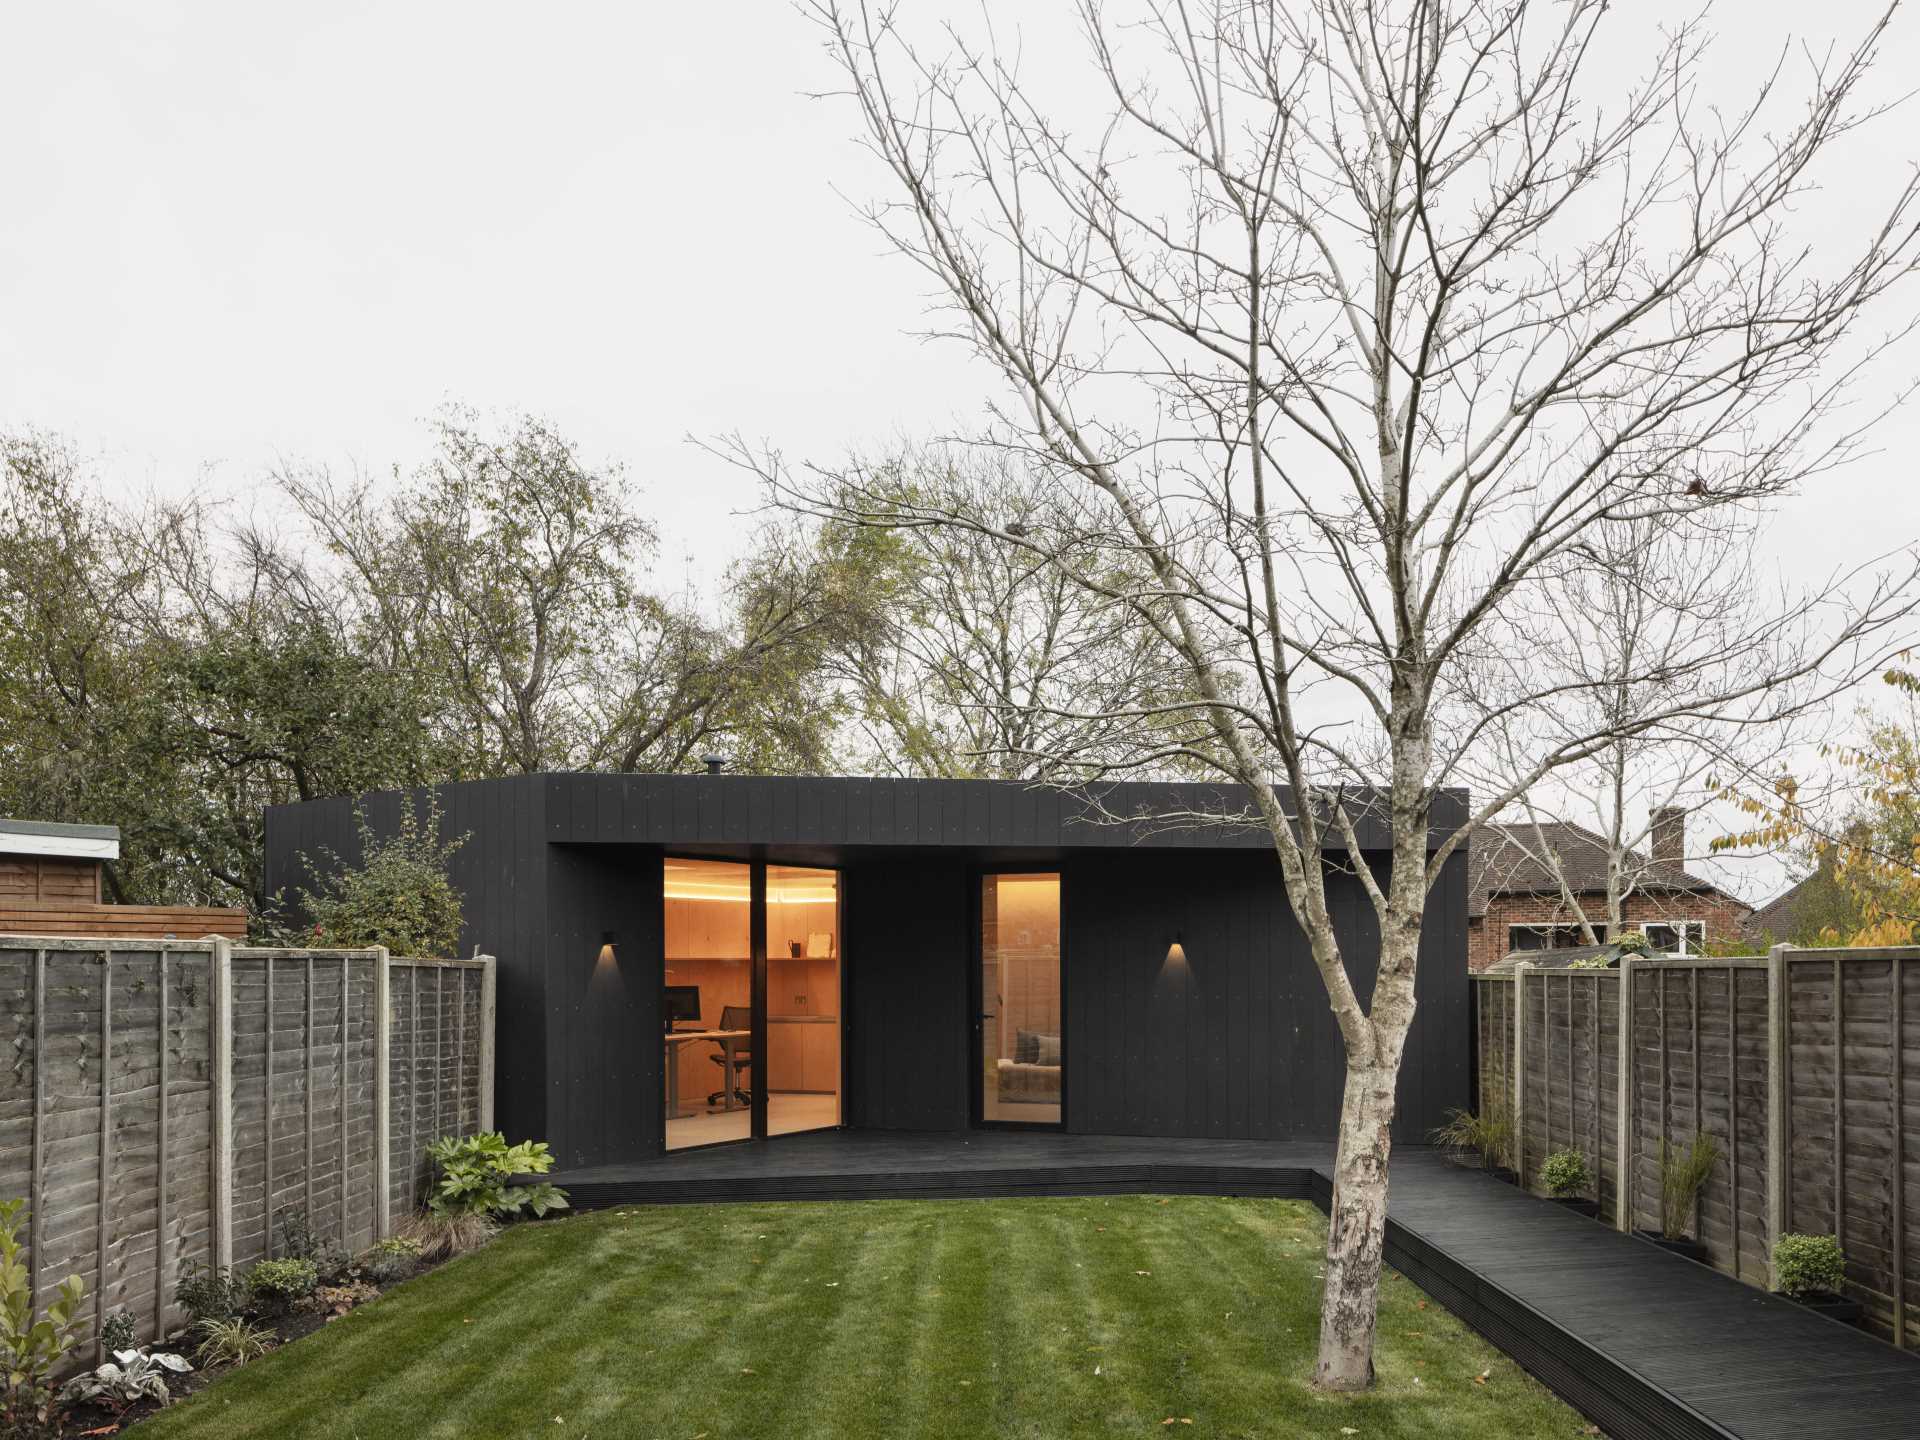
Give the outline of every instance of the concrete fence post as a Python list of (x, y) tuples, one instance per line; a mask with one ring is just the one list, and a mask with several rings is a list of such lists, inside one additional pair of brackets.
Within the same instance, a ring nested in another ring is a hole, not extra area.
[(386, 947), (374, 947), (374, 1069), (375, 1150), (373, 1168), (375, 1189), (373, 1219), (376, 1239), (392, 1234), (390, 1154), (391, 1122), (391, 1048), (392, 1026), (389, 952)]
[(223, 1270), (233, 1265), (234, 1159), (233, 1106), (233, 990), (232, 941), (226, 937), (213, 938), (210, 960), (211, 1041), (210, 1076), (212, 1087), (211, 1125), (212, 1141), (212, 1198), (213, 1264)]
[(1634, 960), (1624, 955), (1620, 959), (1617, 1000), (1616, 1067), (1616, 1227), (1623, 1232), (1631, 1232), (1634, 1220), (1634, 1194), (1637, 1168), (1634, 1150), (1633, 1080), (1632, 1011)]
[(1768, 1141), (1766, 1191), (1766, 1257), (1770, 1283), (1778, 1285), (1778, 1277), (1773, 1268), (1772, 1251), (1774, 1241), (1788, 1230), (1789, 1214), (1790, 1155), (1788, 1055), (1788, 958), (1790, 947), (1776, 944), (1768, 952), (1767, 1130)]
[(1526, 1069), (1525, 1038), (1528, 987), (1526, 983), (1534, 968), (1529, 962), (1520, 962), (1515, 969), (1513, 987), (1514, 1011), (1513, 1020), (1512, 1086), (1513, 1116), (1512, 1164), (1519, 1184), (1526, 1187), (1525, 1140)]
[(493, 956), (484, 956), (484, 965), (481, 974), (479, 1069), (479, 1102), (478, 1131), (483, 1134), (495, 1130), (495, 1048), (497, 961)]

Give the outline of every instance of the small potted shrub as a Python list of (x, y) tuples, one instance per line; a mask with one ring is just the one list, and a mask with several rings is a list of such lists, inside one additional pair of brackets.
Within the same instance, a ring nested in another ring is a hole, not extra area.
[(1779, 1293), (1806, 1307), (1847, 1323), (1859, 1322), (1863, 1312), (1861, 1303), (1844, 1295), (1844, 1253), (1834, 1236), (1790, 1233), (1779, 1236), (1773, 1248), (1773, 1268)]
[(1498, 1114), (1456, 1109), (1450, 1111), (1447, 1123), (1430, 1133), (1432, 1141), (1446, 1152), (1455, 1163), (1473, 1163), (1502, 1179), (1514, 1182), (1517, 1178), (1510, 1167), (1512, 1128), (1510, 1119)]
[(1675, 1146), (1662, 1137), (1659, 1155), (1661, 1219), (1659, 1231), (1636, 1230), (1636, 1234), (1678, 1255), (1705, 1264), (1711, 1259), (1707, 1248), (1695, 1235), (1698, 1198), (1721, 1159), (1720, 1149), (1712, 1137), (1697, 1133), (1687, 1147)]
[(1563, 1147), (1547, 1156), (1541, 1165), (1539, 1175), (1550, 1196), (1556, 1203), (1592, 1218), (1598, 1218), (1598, 1201), (1586, 1197), (1592, 1181), (1583, 1153), (1575, 1147)]

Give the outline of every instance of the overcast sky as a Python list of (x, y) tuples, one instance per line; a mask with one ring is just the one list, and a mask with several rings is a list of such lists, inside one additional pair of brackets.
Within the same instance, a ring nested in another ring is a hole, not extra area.
[[(882, 179), (850, 139), (857, 119), (844, 103), (805, 98), (834, 79), (809, 25), (785, 3), (422, 6), (102, 3), (8, 5), (0, 29), (7, 78), (0, 86), (0, 425), (52, 428), (95, 455), (110, 482), (248, 495), (279, 456), (382, 469), (419, 458), (423, 418), (445, 399), (545, 413), (593, 452), (626, 460), (670, 542), (704, 577), (716, 572), (739, 533), (728, 517), (756, 498), (745, 480), (682, 438), (737, 429), (808, 456), (978, 418), (989, 379), (958, 347), (913, 339), (922, 308), (919, 277), (880, 248), (843, 199), (880, 194)], [(1920, 495), (1910, 459), (1920, 428), (1902, 421), (1883, 435), (1884, 453), (1788, 508), (1775, 543), (1817, 566), (1920, 535)], [(1860, 32), (1877, 4), (1748, 2), (1721, 7), (1720, 78), (1742, 89), (1794, 29), (1817, 47)], [(1911, 111), (1857, 147), (1820, 208), (1840, 224), (1857, 215), (1915, 160)], [(1594, 88), (1645, 57), (1644, 30), (1665, 5), (1617, 3)], [(1898, 21), (1880, 91), (1909, 83), (1920, 55), (1920, 13)], [(1038, 33), (1029, 56), (1058, 33), (1058, 3), (997, 6)]]

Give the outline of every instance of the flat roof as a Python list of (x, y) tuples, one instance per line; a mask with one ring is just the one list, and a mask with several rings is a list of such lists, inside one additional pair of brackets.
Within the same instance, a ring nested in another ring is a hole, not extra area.
[[(1270, 849), (1272, 842), (1240, 786), (1187, 782), (1117, 782), (1075, 790), (1018, 781), (998, 780), (575, 772), (456, 782), (435, 788), (446, 802), (516, 797), (490, 824), (527, 827), (520, 833), (550, 843), (620, 843), (658, 845), (700, 853), (750, 847), (829, 855), (935, 847), (1039, 858), (1068, 851), (1128, 848), (1228, 850)], [(1385, 851), (1391, 843), (1382, 791), (1346, 791), (1362, 850)], [(1435, 794), (1429, 845), (1435, 845), (1465, 821), (1466, 792), (1448, 789)], [(353, 801), (337, 797), (267, 808), (270, 817), (296, 813), (308, 806), (346, 811)], [(400, 791), (362, 797), (371, 815), (399, 805)], [(1338, 832), (1323, 836), (1329, 853), (1347, 849)], [(1275, 787), (1284, 810), (1294, 813), (1290, 792)]]
[(0, 854), (9, 854), (105, 860), (118, 859), (120, 852), (120, 832), (116, 826), (33, 821), (0, 818)]

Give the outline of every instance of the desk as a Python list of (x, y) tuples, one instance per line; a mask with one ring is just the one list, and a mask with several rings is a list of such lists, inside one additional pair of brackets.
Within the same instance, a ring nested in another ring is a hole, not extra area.
[[(666, 1070), (666, 1114), (668, 1119), (689, 1119), (695, 1112), (681, 1108), (679, 1090), (678, 1046), (699, 1041), (718, 1043), (730, 1039), (750, 1038), (750, 1030), (712, 1030), (671, 1031), (664, 1034)], [(734, 1098), (735, 1084), (735, 1069), (730, 1048), (721, 1044), (725, 1082), (724, 1109), (731, 1110), (739, 1108)]]

